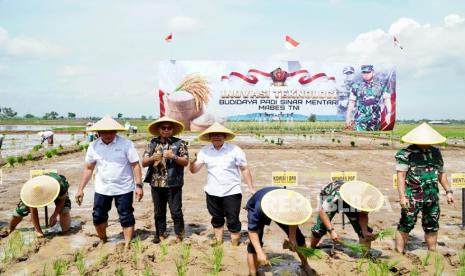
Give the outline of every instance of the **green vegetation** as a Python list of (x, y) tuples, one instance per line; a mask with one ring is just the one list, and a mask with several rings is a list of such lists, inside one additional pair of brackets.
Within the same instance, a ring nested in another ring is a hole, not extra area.
[(67, 260), (59, 258), (57, 258), (53, 263), (53, 267), (54, 275), (56, 276), (63, 275), (68, 271), (69, 267), (69, 263)]
[(422, 261), (422, 266), (424, 267), (429, 265), (429, 262), (431, 257), (431, 253), (429, 250), (426, 255)]
[(42, 150), (42, 145), (40, 144), (33, 146), (32, 151), (36, 152), (40, 150), (41, 148)]
[(22, 233), (18, 231), (14, 231), (9, 237), (7, 241), (1, 246), (0, 251), (0, 262), (5, 263), (18, 257), (24, 254), (24, 252), (27, 248), (26, 244), (25, 239)]
[(26, 158), (28, 161), (32, 161), (33, 159), (33, 155), (30, 153), (28, 153), (26, 157)]
[(338, 243), (342, 245), (344, 247), (348, 249), (353, 253), (366, 253), (368, 249), (367, 247), (358, 243), (354, 242), (349, 242), (341, 240), (339, 240)]
[(378, 239), (382, 240), (387, 237), (391, 237), (395, 235), (396, 230), (393, 228), (386, 228), (375, 234), (375, 235)]
[(189, 262), (190, 253), (191, 247), (191, 245), (183, 243), (181, 246), (181, 249), (180, 256), (176, 261), (175, 259), (176, 271), (178, 276), (185, 276), (187, 271), (187, 266)]
[(13, 156), (8, 156), (6, 159), (7, 164), (8, 164), (12, 167), (14, 167), (14, 165), (16, 162), (16, 158)]
[(80, 251), (80, 250), (76, 252), (74, 256), (74, 260), (77, 270), (78, 268), (79, 275), (81, 275), (82, 276), (86, 274), (86, 267), (84, 259), (84, 255), (82, 251)]
[(124, 274), (124, 269), (120, 266), (118, 266), (115, 271), (115, 275), (119, 276), (123, 276)]
[(370, 261), (368, 264), (368, 268), (366, 272), (368, 276), (386, 276), (391, 275), (390, 271), (400, 262), (396, 261), (391, 262), (385, 261), (377, 262)]
[(143, 276), (155, 276), (155, 274), (150, 266), (151, 265), (145, 264), (145, 266), (143, 272)]
[(442, 274), (443, 272), (445, 267), (444, 264), (444, 259), (441, 255), (436, 253), (435, 259), (435, 263), (434, 265), (435, 271), (434, 275), (437, 276), (443, 275)]
[(350, 143), (351, 147), (355, 147), (355, 141), (351, 141)]
[(168, 247), (166, 243), (165, 242), (161, 242), (160, 245), (160, 260), (164, 260), (163, 259), (168, 253)]
[(140, 255), (142, 252), (142, 245), (141, 240), (139, 235), (138, 235), (132, 240), (131, 245), (131, 249), (133, 250), (132, 259), (134, 264), (137, 265), (138, 259)]
[(217, 276), (221, 270), (221, 266), (224, 255), (224, 253), (223, 249), (221, 245), (215, 245), (213, 248), (213, 260), (212, 258), (213, 264), (213, 275)]
[(275, 257), (271, 257), (268, 261), (269, 265), (271, 266), (275, 266), (282, 262), (283, 259), (282, 256), (273, 256)]
[(24, 157), (22, 156), (17, 156), (16, 161), (17, 163), (22, 164), (26, 161)]

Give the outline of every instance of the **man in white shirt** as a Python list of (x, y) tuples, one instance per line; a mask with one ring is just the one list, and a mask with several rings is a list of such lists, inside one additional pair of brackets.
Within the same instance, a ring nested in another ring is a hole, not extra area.
[(220, 124), (215, 123), (198, 136), (201, 141), (209, 141), (212, 143), (204, 147), (200, 150), (196, 160), (191, 160), (190, 167), (191, 173), (196, 173), (205, 165), (208, 173), (207, 184), (204, 188), (206, 194), (207, 208), (212, 217), (211, 223), (214, 228), (215, 236), (215, 243), (222, 243), (223, 239), (224, 225), (226, 220), (228, 229), (231, 233), (231, 243), (235, 246), (239, 245), (241, 225), (239, 218), (242, 197), (241, 184), (241, 172), (251, 194), (256, 193), (252, 183), (252, 177), (247, 164), (245, 153), (237, 146), (225, 142), (234, 138), (235, 134)]
[(107, 241), (106, 230), (109, 212), (114, 198), (120, 222), (123, 229), (123, 233), (125, 240), (125, 247), (128, 248), (134, 232), (135, 219), (133, 213), (133, 197), (135, 187), (135, 197), (139, 202), (143, 196), (142, 176), (141, 169), (139, 162), (139, 157), (132, 142), (122, 137), (117, 135), (117, 131), (126, 131), (123, 127), (109, 116), (106, 116), (87, 130), (98, 132), (99, 138), (90, 144), (86, 154), (85, 162), (86, 162), (81, 182), (75, 197), (78, 205), (81, 205), (84, 195), (83, 191), (92, 175), (94, 168), (97, 168), (95, 183), (95, 190), (93, 212), (93, 221), (97, 234), (103, 244)]
[(41, 144), (43, 144), (47, 139), (48, 145), (53, 145), (54, 141), (53, 140), (54, 132), (49, 130), (45, 131), (38, 132), (38, 134), (42, 139)]

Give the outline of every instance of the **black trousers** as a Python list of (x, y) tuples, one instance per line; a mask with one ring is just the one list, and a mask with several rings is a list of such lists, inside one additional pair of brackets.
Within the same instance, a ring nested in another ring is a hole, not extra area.
[(240, 232), (241, 228), (241, 223), (239, 219), (239, 215), (241, 206), (242, 194), (237, 194), (221, 197), (209, 195), (210, 194), (206, 193), (207, 208), (211, 216), (212, 216), (211, 223), (214, 228), (218, 228), (223, 227), (226, 220), (228, 230), (233, 233)]
[[(297, 245), (300, 246), (304, 246), (305, 244), (305, 238), (300, 229), (297, 226), (296, 233), (296, 237)], [(261, 246), (263, 246), (264, 225), (258, 229), (257, 232)], [(253, 245), (249, 240), (249, 243), (247, 247), (247, 252), (251, 254), (257, 254)], [(277, 224), (287, 235), (289, 238), (289, 226), (278, 223)]]
[(174, 223), (174, 231), (176, 235), (182, 235), (184, 232), (184, 222), (182, 210), (182, 187), (168, 187), (170, 188), (151, 187), (151, 191), (154, 207), (155, 214), (154, 214), (156, 233), (157, 236), (164, 235), (166, 231), (166, 219), (167, 205), (169, 206), (171, 217)]

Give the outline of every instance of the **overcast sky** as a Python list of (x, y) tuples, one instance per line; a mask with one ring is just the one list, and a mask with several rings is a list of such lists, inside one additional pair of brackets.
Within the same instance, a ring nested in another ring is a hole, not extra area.
[[(303, 60), (321, 62), (390, 63), (397, 67), (397, 97), (398, 119), (418, 118), (446, 118), (465, 119), (464, 105), (465, 101), (465, 1), (431, 0), (354, 1), (342, 0), (295, 1), (246, 0), (214, 1), (185, 1), (105, 0), (91, 1), (75, 0), (37, 1), (0, 0), (0, 107), (10, 106), (22, 115), (29, 113), (40, 115), (53, 110), (65, 116), (69, 111), (81, 116), (122, 113), (126, 116), (158, 116), (157, 87), (158, 61), (167, 59), (210, 60)], [(291, 52), (284, 47), (283, 38), (287, 33), (302, 43)], [(403, 52), (393, 46), (392, 35), (396, 35), (404, 47)], [(164, 38), (171, 31), (175, 37), (171, 44), (165, 43)]]

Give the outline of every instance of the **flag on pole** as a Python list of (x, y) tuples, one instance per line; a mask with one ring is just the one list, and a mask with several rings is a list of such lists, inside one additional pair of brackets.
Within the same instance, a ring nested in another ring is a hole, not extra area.
[(394, 42), (394, 44), (402, 50), (403, 50), (403, 47), (400, 43), (396, 36), (393, 36)]
[(166, 43), (167, 42), (171, 42), (173, 37), (172, 33), (168, 34), (165, 38)]
[(285, 37), (285, 42), (286, 48), (291, 49), (293, 49), (297, 47), (300, 43), (289, 36), (287, 34)]

